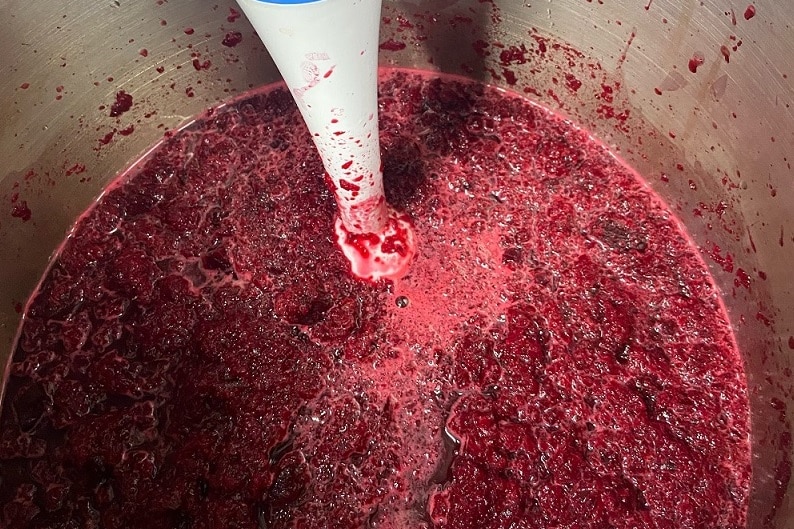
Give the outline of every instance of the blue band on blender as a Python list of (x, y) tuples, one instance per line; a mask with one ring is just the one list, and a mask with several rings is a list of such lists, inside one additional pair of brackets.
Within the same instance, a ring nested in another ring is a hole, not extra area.
[(255, 0), (262, 3), (276, 4), (285, 5), (304, 4), (317, 2), (322, 0)]

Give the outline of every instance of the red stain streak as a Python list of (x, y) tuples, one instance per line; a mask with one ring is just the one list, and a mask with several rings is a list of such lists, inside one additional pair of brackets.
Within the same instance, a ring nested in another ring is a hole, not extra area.
[(335, 192), (337, 188), (337, 187), (333, 180), (328, 173), (324, 173), (324, 179), (326, 186), (330, 191)]
[(507, 84), (511, 86), (517, 84), (517, 78), (515, 74), (512, 70), (506, 69), (502, 69), (502, 73)]
[(501, 65), (508, 66), (514, 64), (525, 64), (528, 60), (527, 55), (528, 51), (524, 44), (519, 47), (515, 46), (511, 46), (508, 48), (501, 51), (499, 56)]
[(573, 92), (577, 92), (582, 85), (582, 82), (571, 73), (565, 73), (565, 82), (567, 87)]
[(198, 59), (193, 59), (192, 64), (195, 70), (199, 71), (208, 69), (211, 65), (211, 61), (210, 60), (206, 60), (202, 62)]
[(734, 269), (734, 265), (733, 256), (728, 252), (726, 252), (725, 256), (721, 256), (721, 248), (715, 244), (712, 248), (710, 255), (713, 261), (719, 265), (724, 271), (728, 273), (732, 273)]
[(490, 52), (486, 51), (490, 44), (482, 40), (478, 40), (474, 42), (473, 41), (472, 46), (475, 52), (478, 56), (483, 57), (490, 55)]
[(735, 287), (743, 287), (749, 290), (750, 288), (750, 278), (748, 274), (741, 268), (739, 268), (736, 273), (736, 276), (734, 280)]
[(748, 238), (753, 252), (756, 253), (756, 246), (753, 239), (751, 231), (750, 231), (748, 227)]
[(455, 15), (450, 19), (449, 24), (454, 28), (461, 24), (473, 24), (473, 19), (469, 17), (460, 15)]
[(605, 84), (601, 84), (602, 91), (600, 95), (598, 97), (608, 103), (612, 103), (614, 100), (614, 90), (612, 86)]
[(356, 192), (360, 190), (360, 186), (359, 186), (348, 181), (344, 179), (341, 179), (339, 183), (341, 189), (346, 190), (344, 191)]
[(379, 49), (387, 51), (398, 51), (402, 50), (406, 48), (406, 44), (404, 42), (400, 42), (393, 39), (390, 39), (380, 44)]
[(65, 175), (66, 177), (70, 176), (74, 174), (80, 174), (86, 171), (86, 168), (84, 164), (76, 163), (73, 166), (66, 170)]
[(227, 17), (227, 21), (231, 23), (235, 22), (235, 21), (241, 17), (241, 13), (235, 9), (230, 7), (229, 10), (229, 14)]
[(404, 17), (398, 15), (397, 18), (398, 23), (400, 28), (405, 28), (409, 29), (414, 27), (414, 25)]

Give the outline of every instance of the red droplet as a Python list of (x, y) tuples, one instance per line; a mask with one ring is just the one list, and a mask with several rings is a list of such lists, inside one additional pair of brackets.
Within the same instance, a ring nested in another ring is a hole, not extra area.
[(27, 222), (31, 217), (31, 211), (28, 206), (25, 199), (14, 204), (11, 213), (12, 217), (20, 218), (23, 222)]
[(744, 13), (744, 16), (745, 20), (749, 20), (755, 16), (756, 14), (756, 9), (754, 5), (750, 4), (746, 9)]
[(20, 85), (20, 88), (24, 90), (28, 89), (30, 86), (30, 84), (26, 82)]
[(243, 37), (241, 33), (236, 31), (234, 32), (228, 32), (222, 41), (222, 44), (227, 47), (234, 47), (241, 42)]
[(131, 107), (133, 103), (133, 99), (131, 95), (122, 90), (122, 91), (117, 92), (109, 114), (110, 117), (116, 117), (128, 111)]
[(693, 56), (689, 61), (688, 66), (691, 73), (696, 73), (699, 66), (705, 63), (705, 58), (703, 54), (699, 52), (695, 52)]
[(736, 276), (734, 280), (734, 284), (737, 288), (742, 287), (749, 290), (750, 288), (750, 278), (746, 271), (741, 268), (738, 268), (736, 274)]
[(511, 70), (507, 69), (503, 69), (502, 72), (503, 75), (506, 83), (511, 86), (517, 84), (517, 77), (515, 73)]
[(148, 50), (145, 48), (144, 48), (139, 51), (139, 55), (140, 55), (143, 57), (148, 57)]
[(571, 91), (576, 92), (582, 86), (582, 82), (572, 74), (566, 72), (565, 76), (566, 80), (566, 84)]
[(86, 171), (86, 167), (84, 164), (76, 163), (66, 170), (65, 175), (66, 177), (70, 176), (74, 174), (80, 174), (85, 172)]
[(190, 35), (194, 34), (195, 30), (191, 27), (188, 27), (184, 29), (184, 33), (188, 35)]
[(193, 59), (192, 64), (193, 66), (197, 71), (206, 70), (211, 66), (211, 62), (210, 60), (206, 60), (202, 62), (198, 59)]
[(340, 189), (341, 188), (347, 191), (354, 192), (359, 191), (361, 187), (348, 181), (344, 179), (339, 180)]
[(349, 169), (352, 165), (353, 161), (351, 160), (350, 160), (341, 165), (342, 169)]
[(379, 49), (387, 51), (397, 51), (402, 50), (406, 48), (406, 44), (404, 42), (400, 42), (392, 39), (390, 39), (380, 44)]
[(730, 50), (727, 46), (723, 45), (720, 47), (720, 51), (726, 63), (730, 63)]

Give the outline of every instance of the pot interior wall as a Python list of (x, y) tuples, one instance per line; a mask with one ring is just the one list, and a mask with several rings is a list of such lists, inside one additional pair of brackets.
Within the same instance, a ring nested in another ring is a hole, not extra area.
[[(791, 390), (794, 308), (790, 263), (794, 261), (794, 224), (789, 205), (794, 203), (790, 157), (794, 155), (794, 86), (794, 45), (788, 20), (794, 19), (794, 3), (759, 0), (751, 7), (736, 2), (655, 0), (609, 4), (571, 0), (540, 2), (438, 0), (411, 3), (385, 0), (381, 63), (461, 74), (525, 94), (581, 124), (614, 149), (666, 199), (702, 251), (722, 291), (746, 363), (753, 410), (754, 478), (750, 527), (789, 527), (794, 514), (790, 477), (792, 453), (790, 426), (794, 401)], [(23, 306), (57, 247), (78, 215), (87, 208), (111, 179), (171, 130), (210, 106), (279, 77), (252, 28), (229, 0), (205, 8), (161, 1), (89, 3), (72, 0), (58, 3), (7, 1), (3, 8), (8, 27), (0, 35), (1, 64), (10, 65), (0, 83), (0, 153), (4, 162), (0, 174), (0, 248), (0, 365), (5, 366)], [(131, 110), (111, 118), (111, 106), (120, 90), (133, 96)], [(227, 36), (237, 31), (243, 39), (233, 47)]]

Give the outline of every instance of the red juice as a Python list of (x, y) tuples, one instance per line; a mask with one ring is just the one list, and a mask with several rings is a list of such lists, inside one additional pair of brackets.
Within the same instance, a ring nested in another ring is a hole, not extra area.
[(10, 368), (0, 426), (0, 523), (3, 527), (204, 528), (546, 528), (742, 528), (745, 524), (750, 471), (747, 389), (741, 361), (724, 308), (706, 267), (666, 206), (637, 177), (588, 134), (524, 99), (459, 79), (388, 70), (380, 78), (380, 122), (387, 200), (415, 226), (418, 250), (408, 274), (395, 281), (366, 282), (355, 279), (334, 240), (335, 204), (323, 181), (323, 167), (287, 90), (272, 87), (218, 109), (170, 137), (110, 188), (75, 227), (28, 306)]

